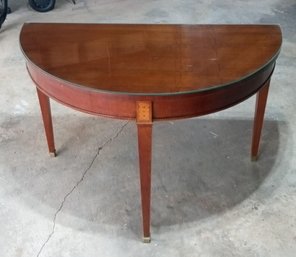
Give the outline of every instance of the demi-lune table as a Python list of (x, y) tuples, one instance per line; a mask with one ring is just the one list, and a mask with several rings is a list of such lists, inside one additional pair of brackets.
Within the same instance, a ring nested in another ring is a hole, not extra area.
[(144, 242), (150, 242), (150, 207), (151, 173), (152, 130), (153, 121), (195, 117), (215, 112), (230, 107), (243, 101), (256, 93), (257, 97), (251, 151), (253, 161), (257, 158), (260, 138), (270, 80), (281, 45), (282, 37), (280, 27), (276, 25), (178, 25), (116, 24), (91, 24), (25, 23), (20, 34), (20, 45), (27, 61), (27, 69), (36, 86), (49, 150), (52, 155), (56, 156), (50, 106), (50, 98), (77, 110), (88, 113), (122, 119), (134, 119), (137, 125), (143, 226)]

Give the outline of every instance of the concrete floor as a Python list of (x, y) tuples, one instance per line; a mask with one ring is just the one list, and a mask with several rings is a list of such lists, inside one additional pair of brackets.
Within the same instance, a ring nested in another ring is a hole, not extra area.
[[(110, 256), (262, 256), (296, 256), (296, 160), (295, 152), (296, 124), (295, 106), (296, 88), (296, 5), (294, 0), (281, 1), (277, 0), (224, 1), (204, 0), (79, 0), (75, 7), (70, 0), (57, 0), (56, 7), (52, 12), (42, 14), (32, 11), (25, 0), (9, 0), (13, 13), (9, 15), (0, 32), (0, 257), (65, 256), (77, 257)], [(152, 214), (152, 243), (147, 245), (141, 242), (141, 228), (136, 130), (135, 123), (95, 117), (77, 112), (52, 102), (58, 158), (50, 158), (48, 154), (35, 89), (26, 71), (24, 59), (19, 49), (18, 37), (21, 26), (25, 21), (132, 23), (279, 23), (282, 27), (284, 37), (282, 50), (272, 80), (260, 153), (260, 160), (251, 163), (249, 156), (252, 120), (254, 109), (254, 97), (243, 103), (225, 111), (195, 119), (158, 123), (154, 127)]]

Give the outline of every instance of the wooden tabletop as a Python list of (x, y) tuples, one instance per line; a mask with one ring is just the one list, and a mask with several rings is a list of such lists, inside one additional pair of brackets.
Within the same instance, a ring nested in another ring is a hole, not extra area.
[(105, 91), (132, 94), (180, 94), (208, 90), (236, 82), (262, 69), (277, 57), (281, 44), (281, 31), (278, 25), (166, 25), (98, 24), (48, 24), (28, 23), (23, 26), (20, 36), (21, 47), (28, 60), (46, 72), (60, 79), (79, 85)]

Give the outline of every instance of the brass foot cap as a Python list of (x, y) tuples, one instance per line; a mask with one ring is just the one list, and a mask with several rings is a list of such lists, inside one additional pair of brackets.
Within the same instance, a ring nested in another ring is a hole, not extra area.
[(253, 162), (258, 160), (258, 156), (252, 156), (251, 158), (251, 162), (252, 160)]
[(150, 243), (151, 241), (151, 237), (143, 237), (143, 243)]
[(51, 157), (56, 157), (57, 156), (56, 151), (55, 149), (54, 151), (49, 153)]

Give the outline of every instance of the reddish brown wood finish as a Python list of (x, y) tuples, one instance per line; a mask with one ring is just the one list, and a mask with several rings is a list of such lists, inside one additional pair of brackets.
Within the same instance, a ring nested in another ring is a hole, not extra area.
[(142, 209), (143, 227), (143, 242), (150, 242), (150, 209), (151, 187), (151, 162), (152, 140), (152, 123), (150, 124), (137, 124), (138, 134), (138, 139), (139, 161), (140, 172), (141, 194)]
[(224, 109), (243, 101), (258, 91), (252, 143), (252, 158), (257, 158), (269, 83), (281, 45), (281, 29), (275, 25), (135, 25), (103, 24), (24, 24), (20, 36), (20, 44), (27, 61), (27, 68), (32, 80), (36, 83), (50, 153), (55, 151), (49, 101), (48, 97), (77, 110), (88, 113), (122, 119), (133, 119), (137, 121), (144, 241), (150, 241), (151, 150), (152, 144), (152, 122), (156, 120), (178, 119), (203, 115)]
[(152, 103), (148, 101), (143, 102), (137, 102), (137, 117), (138, 141), (139, 163), (140, 171), (141, 193), (142, 206), (143, 228), (143, 242), (150, 242), (150, 209), (151, 187), (151, 166), (152, 144)]
[(56, 152), (54, 142), (54, 137), (51, 112), (50, 104), (50, 100), (48, 96), (43, 93), (37, 88), (37, 93), (39, 101), (41, 112), (45, 130), (46, 137), (48, 145), (49, 152), (51, 156), (55, 157), (56, 156)]
[(168, 95), (137, 95), (115, 94), (90, 90), (87, 88), (73, 87), (68, 83), (59, 80), (47, 74), (42, 72), (32, 64), (28, 63), (27, 65), (29, 73), (39, 89), (52, 98), (72, 108), (85, 112), (97, 115), (126, 119), (136, 119), (136, 102), (147, 100), (153, 102), (153, 120), (175, 119), (193, 117), (203, 115), (224, 109), (234, 105), (244, 100), (257, 92), (264, 83), (271, 75), (274, 67), (274, 63), (269, 64), (265, 69), (241, 81), (229, 86), (200, 92), (192, 94)]
[(258, 156), (259, 143), (260, 141), (261, 133), (263, 124), (265, 109), (268, 95), (270, 80), (270, 78), (258, 92), (256, 98), (256, 105), (254, 121), (253, 134), (252, 140), (251, 157), (253, 161), (257, 160)]
[(20, 36), (21, 45), (27, 58), (44, 71), (58, 78), (71, 83), (96, 90), (117, 93), (150, 95), (165, 94), (178, 94), (211, 89), (237, 81), (249, 76), (275, 59), (281, 43), (281, 32), (279, 26), (269, 25), (183, 25), (95, 24), (38, 24), (30, 23), (23, 26)]

